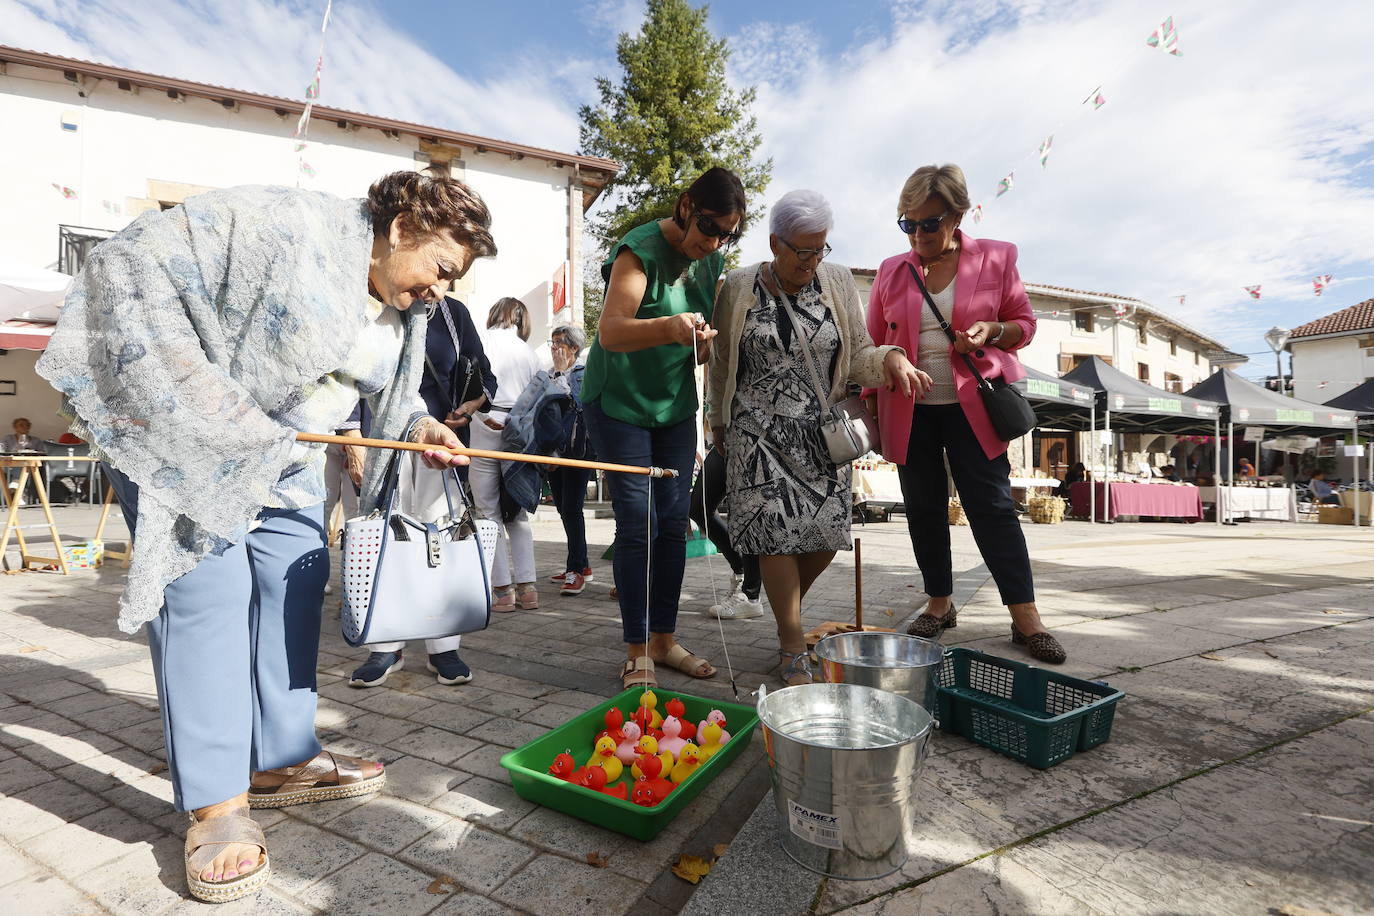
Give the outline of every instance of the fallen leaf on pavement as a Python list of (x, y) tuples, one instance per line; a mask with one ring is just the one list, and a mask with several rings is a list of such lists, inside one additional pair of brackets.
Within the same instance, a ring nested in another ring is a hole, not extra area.
[(891, 617), (895, 616), (895, 613), (893, 609), (886, 609), (884, 612), (886, 616)]
[(1199, 656), (1205, 659), (1221, 661), (1227, 660), (1223, 656), (1212, 653), (1203, 653)]
[(168, 767), (166, 763), (157, 763), (148, 770), (149, 775), (156, 775), (161, 773), (167, 771)]
[(1322, 611), (1323, 614), (1332, 615), (1344, 615), (1345, 612), (1342, 610), (1334, 608), (1327, 608)]
[(455, 880), (448, 876), (442, 876), (435, 879), (428, 885), (426, 889), (429, 894), (438, 895), (449, 893), (451, 889), (456, 888), (457, 884)]
[(586, 859), (589, 865), (598, 868), (608, 868), (609, 860), (606, 856), (599, 852), (587, 852)]
[(19, 650), (21, 654), (30, 653), (46, 650), (47, 646), (36, 645), (24, 646)]
[(1287, 904), (1277, 910), (1280, 916), (1334, 916), (1334, 914), (1324, 910), (1318, 910), (1294, 904)]
[(671, 871), (679, 877), (693, 884), (699, 883), (700, 879), (709, 873), (711, 869), (711, 865), (701, 858), (684, 853), (680, 855), (678, 862), (671, 867)]
[(727, 850), (729, 844), (723, 843), (714, 845), (713, 853), (716, 858), (723, 856)]

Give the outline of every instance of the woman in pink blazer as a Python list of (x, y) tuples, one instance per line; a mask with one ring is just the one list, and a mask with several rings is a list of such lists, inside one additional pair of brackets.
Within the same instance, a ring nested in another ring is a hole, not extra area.
[[(970, 238), (958, 229), (970, 203), (962, 170), (953, 165), (921, 167), (909, 177), (899, 197), (898, 226), (909, 238), (910, 250), (884, 260), (875, 279), (868, 307), (867, 327), (876, 345), (897, 345), (913, 355), (916, 368), (931, 377), (931, 388), (922, 398), (904, 397), (899, 391), (877, 390), (882, 453), (898, 466), (911, 539), (929, 600), (907, 633), (932, 639), (955, 624), (945, 456), (980, 551), (1012, 616), (1012, 642), (1026, 645), (1032, 657), (1055, 664), (1065, 661), (1065, 651), (1039, 620), (1027, 548), (1010, 492), (1007, 444), (997, 437), (963, 355), (967, 353), (984, 377), (1015, 381), (1025, 374), (1014, 351), (1030, 342), (1037, 325), (1016, 266), (1016, 247), (1010, 243)], [(914, 273), (918, 273), (954, 336), (952, 342), (920, 290)]]

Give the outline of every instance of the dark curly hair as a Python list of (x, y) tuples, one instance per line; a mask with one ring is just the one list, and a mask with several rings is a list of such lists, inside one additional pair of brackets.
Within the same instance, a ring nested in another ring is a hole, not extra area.
[(491, 214), (481, 197), (464, 183), (453, 178), (432, 176), (413, 171), (396, 171), (374, 182), (368, 191), (367, 204), (376, 234), (385, 236), (395, 218), (400, 217), (406, 232), (421, 238), (447, 233), (470, 253), (472, 259), (495, 256), (498, 250), (490, 233)]

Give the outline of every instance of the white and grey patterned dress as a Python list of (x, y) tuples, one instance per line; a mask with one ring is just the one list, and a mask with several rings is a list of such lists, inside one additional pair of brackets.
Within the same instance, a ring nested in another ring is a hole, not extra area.
[[(786, 555), (850, 548), (850, 465), (834, 467), (818, 434), (823, 408), (806, 365), (806, 357), (785, 310), (756, 282), (754, 291), (757, 301), (747, 314), (738, 344), (738, 373), (726, 443), (730, 540), (741, 554)], [(789, 301), (809, 341), (824, 386), (832, 376), (841, 338), (832, 313), (824, 306), (818, 283), (814, 282)]]

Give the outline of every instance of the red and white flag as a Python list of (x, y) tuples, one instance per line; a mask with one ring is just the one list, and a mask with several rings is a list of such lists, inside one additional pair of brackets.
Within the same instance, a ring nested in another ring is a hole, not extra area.
[(1243, 286), (1244, 290), (1248, 293), (1251, 298), (1257, 300), (1261, 298), (1261, 285), (1255, 285), (1251, 286)]
[(1313, 279), (1313, 283), (1314, 295), (1318, 296), (1322, 295), (1323, 291), (1329, 284), (1333, 275), (1319, 275)]
[(550, 281), (550, 297), (554, 314), (560, 311), (567, 305), (566, 280), (567, 262), (563, 262), (554, 272)]

